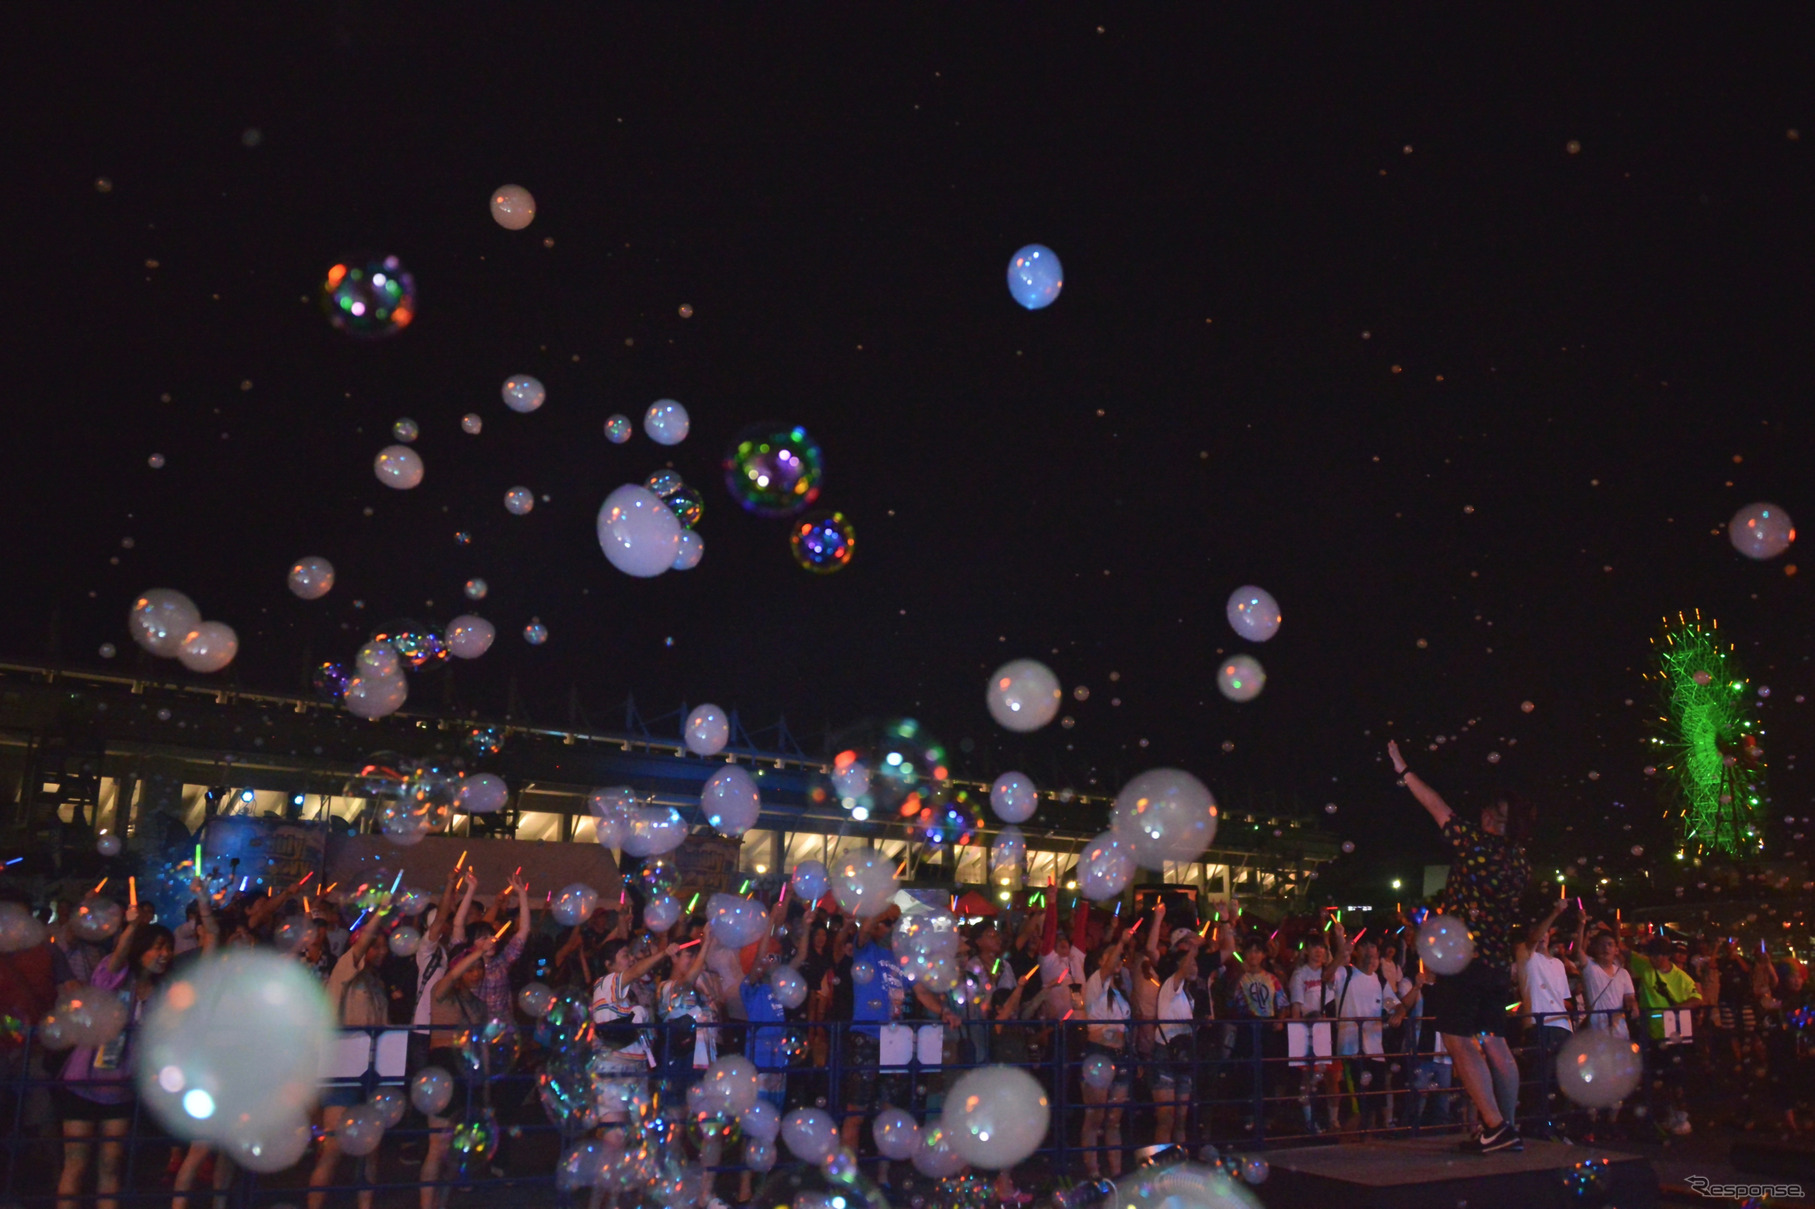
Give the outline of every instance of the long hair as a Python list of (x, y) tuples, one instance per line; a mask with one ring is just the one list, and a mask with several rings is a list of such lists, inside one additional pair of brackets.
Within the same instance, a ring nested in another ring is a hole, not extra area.
[(126, 953), (126, 976), (129, 981), (144, 979), (154, 982), (161, 980), (168, 970), (153, 974), (143, 970), (142, 957), (161, 940), (169, 943), (174, 949), (174, 938), (172, 932), (164, 926), (154, 924), (141, 927), (135, 931)]

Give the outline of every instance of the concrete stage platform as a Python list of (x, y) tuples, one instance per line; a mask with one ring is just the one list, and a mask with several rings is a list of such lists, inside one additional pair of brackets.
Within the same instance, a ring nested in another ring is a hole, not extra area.
[[(1621, 1209), (1653, 1209), (1659, 1202), (1657, 1177), (1646, 1159), (1596, 1148), (1527, 1139), (1524, 1152), (1477, 1156), (1458, 1151), (1459, 1135), (1449, 1134), (1416, 1139), (1272, 1151), (1265, 1154), (1271, 1166), (1271, 1178), (1257, 1190), (1268, 1209), (1516, 1209), (1580, 1209), (1585, 1204), (1617, 1205)], [(1593, 1157), (1608, 1161), (1594, 1195), (1583, 1198), (1565, 1186), (1565, 1174), (1578, 1163)]]

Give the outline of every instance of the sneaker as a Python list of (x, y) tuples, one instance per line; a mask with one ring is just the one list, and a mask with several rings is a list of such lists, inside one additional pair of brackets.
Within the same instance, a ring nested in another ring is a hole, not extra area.
[(1523, 1148), (1522, 1138), (1510, 1122), (1505, 1122), (1496, 1130), (1484, 1133), (1478, 1143), (1479, 1153), (1486, 1154), (1508, 1151), (1521, 1152)]

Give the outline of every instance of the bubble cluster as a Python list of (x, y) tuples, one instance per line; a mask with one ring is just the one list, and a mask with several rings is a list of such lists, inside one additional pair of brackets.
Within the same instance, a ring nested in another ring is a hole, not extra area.
[(396, 256), (388, 256), (378, 259), (337, 263), (328, 270), (321, 288), (322, 305), (332, 326), (350, 336), (365, 339), (375, 339), (391, 336), (403, 330), (413, 321), (416, 311), (416, 282)]
[(727, 489), (744, 509), (762, 517), (783, 517), (798, 514), (818, 499), (823, 473), (823, 454), (819, 446), (801, 425), (757, 425), (743, 431), (733, 442), (723, 458), (723, 472)]

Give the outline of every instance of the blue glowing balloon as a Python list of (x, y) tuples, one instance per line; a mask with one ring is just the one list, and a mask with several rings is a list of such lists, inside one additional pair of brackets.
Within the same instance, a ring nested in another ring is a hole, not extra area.
[(812, 514), (796, 523), (790, 538), (791, 548), (795, 559), (800, 566), (816, 574), (832, 574), (850, 563), (855, 547), (854, 529), (840, 512)]
[(1055, 302), (1063, 287), (1063, 271), (1059, 259), (1050, 249), (1038, 244), (1030, 244), (1016, 252), (1009, 265), (1007, 279), (1009, 291), (1016, 302), (1030, 310), (1042, 309)]

